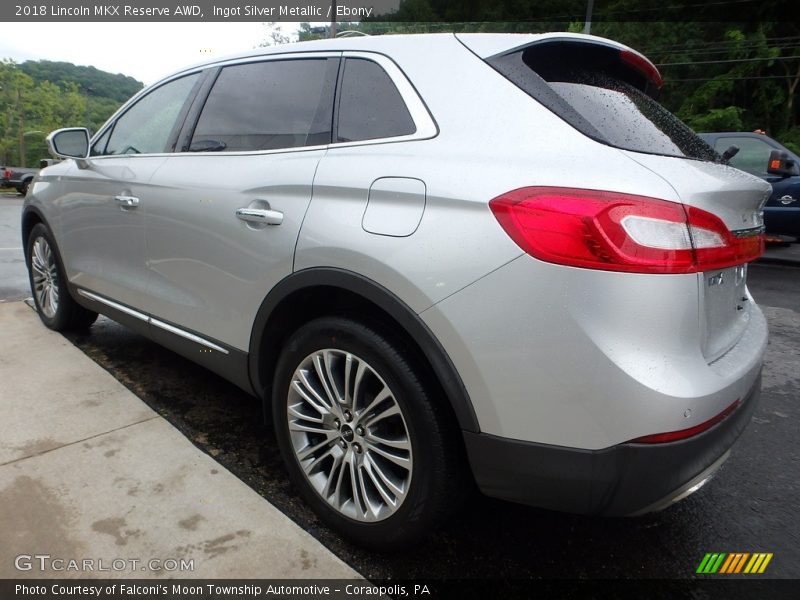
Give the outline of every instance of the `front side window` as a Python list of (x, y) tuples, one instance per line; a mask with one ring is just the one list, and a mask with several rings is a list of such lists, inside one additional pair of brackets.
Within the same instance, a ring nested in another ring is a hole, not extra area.
[(730, 165), (744, 171), (758, 175), (765, 175), (768, 165), (770, 154), (774, 149), (762, 140), (746, 137), (720, 137), (715, 144), (715, 148), (719, 154), (724, 152), (731, 146), (736, 146), (740, 150), (729, 161)]
[(200, 75), (196, 73), (169, 82), (157, 88), (139, 100), (122, 115), (118, 118), (109, 135), (104, 134), (93, 147), (93, 155), (111, 155), (144, 154), (170, 152), (173, 148), (168, 148), (170, 137), (176, 125), (176, 121)]
[(342, 142), (356, 141), (409, 135), (416, 132), (416, 127), (401, 95), (391, 79), (381, 66), (371, 60), (348, 58), (345, 64), (340, 94), (337, 135), (337, 141)]
[[(252, 151), (289, 148), (330, 143), (332, 100), (331, 78), (328, 73), (329, 59), (309, 59), (278, 60), (229, 66), (221, 71), (207, 99), (199, 118), (188, 151)], [(330, 67), (335, 71), (336, 63)]]

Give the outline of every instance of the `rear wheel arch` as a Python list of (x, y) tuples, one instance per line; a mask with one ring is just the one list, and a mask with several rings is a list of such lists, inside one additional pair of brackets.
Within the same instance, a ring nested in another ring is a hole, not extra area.
[(460, 429), (479, 433), (478, 422), (466, 389), (449, 356), (430, 330), (414, 311), (388, 290), (370, 279), (349, 271), (333, 268), (312, 268), (297, 272), (287, 277), (274, 287), (263, 301), (255, 320), (249, 348), (249, 371), (253, 389), (264, 399), (265, 417), (270, 414), (271, 384), (282, 347), (292, 333), (309, 321), (322, 316), (344, 316), (363, 323), (385, 333), (413, 354), (429, 385), (435, 386), (447, 402)]

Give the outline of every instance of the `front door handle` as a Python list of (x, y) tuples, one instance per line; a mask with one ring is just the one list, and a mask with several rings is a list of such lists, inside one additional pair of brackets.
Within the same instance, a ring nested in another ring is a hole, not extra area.
[(136, 208), (139, 204), (139, 198), (131, 196), (123, 195), (115, 195), (115, 200), (120, 204), (123, 209), (128, 208)]
[(236, 210), (236, 216), (243, 221), (262, 224), (275, 225), (280, 225), (283, 220), (283, 213), (279, 211), (266, 209), (244, 208), (240, 208)]

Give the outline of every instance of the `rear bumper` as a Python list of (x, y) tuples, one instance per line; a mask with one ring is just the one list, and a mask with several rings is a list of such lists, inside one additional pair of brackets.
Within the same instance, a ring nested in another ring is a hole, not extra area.
[(481, 491), (490, 496), (551, 509), (576, 513), (622, 516), (658, 510), (688, 495), (710, 477), (724, 461), (730, 448), (750, 421), (760, 396), (761, 379), (760, 375), (738, 408), (725, 419), (705, 432), (684, 440), (661, 444), (645, 444), (625, 443), (601, 450), (585, 450), (506, 439), (486, 434), (464, 433), (465, 444), (474, 476)]

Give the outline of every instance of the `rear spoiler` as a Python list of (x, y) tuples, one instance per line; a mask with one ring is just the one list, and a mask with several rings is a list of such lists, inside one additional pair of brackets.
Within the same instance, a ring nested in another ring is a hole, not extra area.
[(605, 38), (580, 34), (559, 33), (536, 35), (492, 34), (456, 34), (457, 39), (471, 51), (497, 69), (517, 57), (546, 80), (558, 80), (560, 72), (576, 68), (595, 68), (612, 74), (638, 88), (652, 97), (656, 98), (663, 83), (663, 78), (653, 63), (642, 54), (626, 46)]

